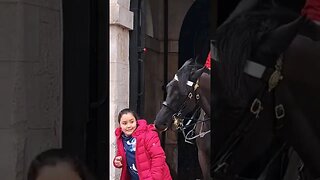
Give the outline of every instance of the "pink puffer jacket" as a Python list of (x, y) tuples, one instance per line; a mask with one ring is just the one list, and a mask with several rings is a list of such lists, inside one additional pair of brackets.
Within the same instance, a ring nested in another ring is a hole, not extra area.
[[(135, 156), (136, 160), (136, 165), (139, 177), (140, 180), (172, 180), (168, 166), (166, 163), (166, 157), (164, 152), (161, 146), (159, 137), (153, 124), (147, 125), (147, 121), (142, 119), (137, 121), (138, 125), (137, 129), (136, 129), (132, 135), (136, 140), (136, 152)], [(114, 166), (118, 168), (122, 168), (121, 176), (120, 180), (130, 180), (129, 173), (127, 169), (126, 158), (124, 149), (122, 141), (121, 132), (122, 134), (121, 128), (117, 128), (115, 131), (117, 146), (117, 156), (122, 156), (122, 167), (117, 167), (114, 163)]]

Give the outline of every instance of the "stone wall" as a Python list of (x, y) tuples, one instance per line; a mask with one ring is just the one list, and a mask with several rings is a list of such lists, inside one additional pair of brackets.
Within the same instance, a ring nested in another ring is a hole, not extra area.
[(116, 170), (112, 163), (112, 161), (115, 156), (116, 149), (114, 132), (115, 128), (119, 126), (117, 121), (117, 117), (118, 113), (121, 109), (129, 107), (129, 30), (133, 30), (133, 13), (129, 11), (130, 1), (124, 0), (110, 0), (110, 38), (109, 42), (110, 48), (109, 81), (110, 93), (109, 98), (110, 96), (109, 125), (109, 142), (110, 140), (109, 149), (109, 159), (110, 157), (109, 166), (109, 179), (119, 179), (120, 169)]
[(61, 143), (62, 101), (62, 42), (61, 1), (57, 0), (48, 0), (44, 1), (30, 0), (0, 0), (0, 82), (1, 86), (0, 91), (0, 167), (0, 175), (1, 179), (10, 180), (21, 180), (25, 179), (29, 164), (36, 154), (46, 149), (53, 147), (59, 147)]

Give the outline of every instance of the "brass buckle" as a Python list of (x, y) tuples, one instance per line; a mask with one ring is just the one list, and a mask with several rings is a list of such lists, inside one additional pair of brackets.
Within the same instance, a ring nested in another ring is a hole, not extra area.
[(262, 111), (263, 109), (262, 104), (260, 100), (256, 98), (255, 99), (252, 104), (250, 110), (252, 113), (256, 115), (256, 117), (258, 117), (261, 110)]
[(275, 114), (277, 119), (280, 119), (284, 117), (285, 116), (285, 112), (284, 107), (282, 104), (280, 104), (276, 106), (275, 109)]
[(283, 79), (283, 76), (282, 76), (280, 71), (276, 70), (275, 70), (270, 77), (268, 82), (269, 84), (268, 92), (269, 90), (269, 92), (273, 89), (278, 85), (279, 81)]
[(200, 99), (200, 95), (198, 94), (196, 94), (196, 99), (199, 100)]
[(173, 123), (176, 128), (177, 129), (182, 128), (183, 125), (182, 120), (183, 119), (179, 118), (178, 117), (175, 113), (173, 116), (173, 121), (174, 119)]
[(268, 82), (269, 86), (268, 90), (269, 92), (278, 85), (279, 81), (283, 79), (282, 73), (281, 75), (282, 63), (283, 56), (282, 53), (276, 63), (275, 68), (276, 69), (271, 75)]

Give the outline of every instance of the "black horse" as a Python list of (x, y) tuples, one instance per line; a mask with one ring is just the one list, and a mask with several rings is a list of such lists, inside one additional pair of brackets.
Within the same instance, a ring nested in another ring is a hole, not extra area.
[(303, 162), (296, 164), (296, 170), (311, 175), (315, 179), (320, 177), (320, 122), (318, 118), (318, 111), (320, 99), (320, 84), (316, 77), (320, 71), (320, 43), (312, 40), (318, 36), (315, 24), (293, 12), (277, 8), (252, 10), (257, 7), (255, 3), (240, 5), (230, 17), (216, 32), (215, 57), (217, 61), (213, 61), (213, 118), (212, 153), (213, 163), (211, 170), (215, 179), (255, 179), (268, 177), (273, 180), (282, 179), (286, 174), (280, 167), (287, 167), (287, 162), (276, 163), (279, 168), (275, 169), (272, 174), (265, 174), (267, 168), (276, 161), (281, 162), (280, 156), (288, 152), (288, 147), (293, 147)]
[(194, 136), (190, 137), (188, 133), (185, 138), (188, 140), (196, 139), (196, 142), (198, 150), (198, 158), (202, 173), (204, 179), (210, 179), (210, 143), (211, 141), (209, 131), (210, 133), (210, 92), (210, 75), (206, 68), (201, 65), (197, 65), (192, 58), (184, 63), (184, 64), (177, 72), (174, 78), (168, 83), (166, 88), (167, 94), (166, 100), (158, 113), (156, 114), (155, 125), (158, 130), (163, 131), (170, 127), (174, 124), (179, 127), (183, 131), (185, 128), (183, 121), (188, 113), (194, 112), (200, 107), (204, 112), (204, 118), (196, 120), (195, 124), (187, 124), (186, 126), (194, 125)]

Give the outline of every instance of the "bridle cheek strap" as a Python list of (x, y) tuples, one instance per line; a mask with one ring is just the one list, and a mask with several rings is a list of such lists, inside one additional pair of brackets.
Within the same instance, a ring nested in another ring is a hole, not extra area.
[[(191, 87), (194, 87), (194, 91), (196, 91), (196, 90), (199, 86), (199, 80), (197, 80), (195, 84), (194, 82), (188, 80), (186, 84)], [(175, 73), (174, 79), (177, 81), (179, 81), (178, 77)]]

